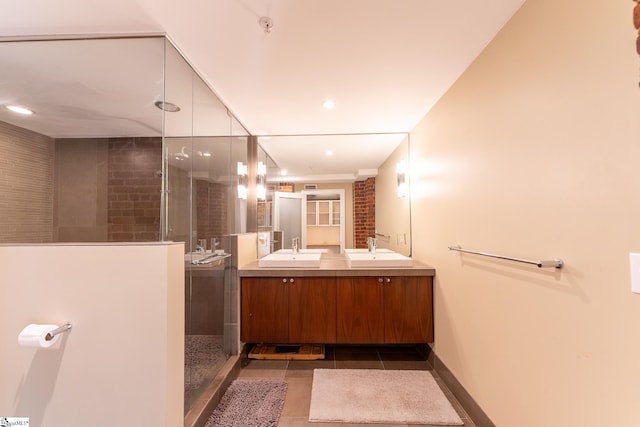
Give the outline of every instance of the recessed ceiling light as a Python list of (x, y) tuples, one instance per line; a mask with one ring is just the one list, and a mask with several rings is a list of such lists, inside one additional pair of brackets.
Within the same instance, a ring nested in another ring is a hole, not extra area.
[(282, 176), (286, 176), (288, 172), (286, 171), (288, 170), (284, 170), (284, 169), (280, 171), (280, 175)]
[(6, 108), (16, 113), (26, 115), (30, 115), (34, 112), (24, 107), (13, 105), (7, 105)]
[(326, 156), (331, 156), (333, 155), (333, 151), (331, 150), (326, 150), (325, 153)]
[(322, 105), (324, 109), (333, 109), (335, 106), (335, 102), (331, 100), (327, 99), (329, 100), (325, 100)]
[(202, 156), (207, 157), (211, 157), (211, 153), (209, 152), (204, 152), (203, 151)]
[(169, 112), (176, 112), (180, 111), (180, 107), (170, 102), (156, 101), (154, 104), (156, 107), (162, 110)]

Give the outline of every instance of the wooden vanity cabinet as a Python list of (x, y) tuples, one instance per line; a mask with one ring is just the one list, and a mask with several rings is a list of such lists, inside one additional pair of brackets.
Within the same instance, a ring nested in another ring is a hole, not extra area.
[(336, 284), (334, 278), (298, 277), (256, 278), (244, 277), (241, 282), (241, 340), (245, 342), (262, 343), (336, 343)]
[(339, 277), (337, 281), (338, 288), (337, 303), (337, 339), (338, 343), (384, 343), (384, 319), (383, 288), (377, 277)]
[(337, 343), (387, 343), (392, 344), (433, 342), (432, 277), (411, 276), (391, 277), (385, 276), (371, 277), (338, 277), (337, 282)]

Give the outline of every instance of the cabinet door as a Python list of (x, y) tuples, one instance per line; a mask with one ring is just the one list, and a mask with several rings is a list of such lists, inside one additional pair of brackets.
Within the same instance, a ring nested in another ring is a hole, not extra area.
[(340, 201), (332, 201), (331, 204), (331, 214), (332, 216), (331, 225), (340, 225), (340, 216), (341, 212), (340, 207)]
[(318, 219), (317, 225), (321, 225), (326, 226), (330, 225), (330, 201), (317, 201)]
[(295, 277), (288, 285), (289, 291), (289, 342), (296, 343), (336, 343), (336, 283), (334, 278)]
[(307, 204), (307, 225), (309, 226), (313, 226), (317, 225), (317, 211), (316, 213), (317, 203), (314, 201), (308, 201)]
[(337, 343), (384, 343), (384, 336), (383, 280), (376, 277), (339, 277), (337, 281)]
[(289, 334), (288, 327), (288, 286), (284, 278), (243, 278), (241, 284), (241, 340), (245, 342), (258, 343), (262, 342), (273, 343), (287, 343)]
[(432, 292), (432, 277), (412, 277), (407, 276), (384, 278), (384, 283), (385, 333), (385, 343), (420, 343), (433, 342), (433, 315)]

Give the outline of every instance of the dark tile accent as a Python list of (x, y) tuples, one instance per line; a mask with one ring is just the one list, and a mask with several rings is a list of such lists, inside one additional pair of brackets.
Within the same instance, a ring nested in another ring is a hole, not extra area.
[(489, 417), (484, 412), (453, 374), (432, 350), (431, 355), (434, 369), (438, 376), (455, 397), (455, 398), (465, 410), (469, 416), (475, 423), (476, 427), (496, 427)]
[(232, 359), (229, 359), (210, 387), (211, 390), (206, 392), (205, 397), (194, 404), (191, 409), (186, 415), (184, 419), (184, 427), (204, 427), (204, 426), (220, 401), (229, 386), (238, 376), (241, 370), (241, 357), (232, 355)]

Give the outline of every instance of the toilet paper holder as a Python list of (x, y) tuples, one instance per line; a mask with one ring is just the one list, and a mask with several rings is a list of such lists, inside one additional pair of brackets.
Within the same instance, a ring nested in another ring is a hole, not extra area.
[(69, 331), (72, 327), (71, 323), (68, 322), (63, 325), (49, 332), (45, 337), (46, 341), (51, 341), (56, 335)]

